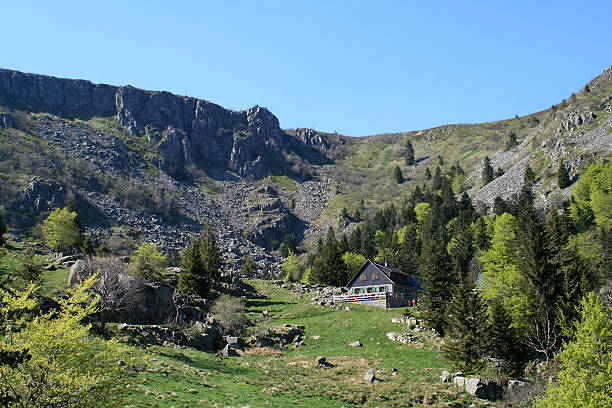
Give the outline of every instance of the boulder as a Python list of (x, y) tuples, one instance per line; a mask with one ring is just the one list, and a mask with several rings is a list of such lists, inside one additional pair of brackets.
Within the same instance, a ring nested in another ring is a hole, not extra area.
[(448, 382), (450, 381), (452, 377), (449, 371), (445, 370), (444, 370), (441, 375), (440, 378), (442, 382)]
[(227, 357), (239, 356), (239, 354), (234, 350), (236, 349), (232, 348), (229, 344), (225, 344), (227, 345), (221, 350), (221, 355)]
[(80, 275), (84, 270), (86, 266), (85, 262), (82, 260), (78, 260), (71, 266), (68, 281), (68, 286), (71, 287), (75, 285), (79, 282), (80, 276)]
[(375, 373), (373, 369), (369, 369), (364, 377), (364, 380), (369, 382), (372, 383), (380, 382), (380, 380), (376, 378)]
[(225, 339), (226, 343), (231, 346), (230, 347), (238, 349), (242, 349), (243, 347), (243, 341), (239, 337), (231, 336), (226, 336)]
[(316, 360), (317, 364), (321, 365), (325, 365), (327, 363), (326, 358), (327, 357), (319, 356)]
[(486, 385), (482, 382), (480, 378), (473, 377), (465, 379), (465, 390), (470, 394), (477, 397), (482, 399), (486, 399), (487, 395), (487, 390)]
[(487, 380), (485, 381), (484, 381), (486, 388), (486, 399), (493, 401), (497, 400), (501, 398), (503, 393), (503, 390), (495, 381), (491, 380)]
[(212, 349), (213, 345), (213, 337), (207, 334), (202, 335), (189, 336), (187, 341), (189, 346), (196, 349), (203, 350), (208, 350)]
[(458, 387), (462, 388), (466, 385), (465, 384), (466, 377), (462, 376), (457, 376), (453, 378), (453, 383)]
[(360, 347), (363, 345), (359, 342), (361, 341), (356, 340), (358, 341), (356, 341), (349, 343), (349, 346), (354, 347)]

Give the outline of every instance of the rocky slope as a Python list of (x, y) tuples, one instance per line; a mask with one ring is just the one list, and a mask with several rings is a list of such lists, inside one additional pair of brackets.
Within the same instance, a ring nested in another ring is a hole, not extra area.
[[(424, 170), (459, 163), (466, 171), (465, 179), (455, 181), (456, 193), (466, 190), (482, 207), (491, 203), (496, 196), (508, 197), (520, 189), (524, 168), (528, 163), (538, 174), (537, 192), (540, 204), (546, 206), (568, 197), (572, 189), (559, 190), (553, 177), (560, 160), (568, 164), (575, 180), (589, 163), (612, 153), (612, 69), (608, 69), (569, 99), (534, 115), (478, 125), (450, 125), (415, 132), (354, 138), (307, 129), (281, 130), (277, 118), (265, 108), (259, 107), (234, 112), (204, 100), (124, 86), (98, 85), (86, 81), (61, 79), (0, 69), (0, 197), (13, 232), (27, 234), (52, 209), (72, 202), (79, 208), (90, 233), (100, 242), (111, 239), (112, 227), (125, 226), (136, 240), (154, 241), (164, 248), (181, 248), (209, 221), (219, 236), (229, 269), (238, 269), (247, 254), (253, 256), (260, 265), (277, 272), (281, 261), (275, 250), (286, 234), (291, 233), (307, 244), (333, 224), (339, 230), (352, 228), (349, 221), (338, 222), (338, 215), (344, 206), (352, 213), (360, 207), (362, 198), (370, 209), (400, 200), (417, 185), (428, 182)], [(482, 159), (486, 156), (505, 173), (483, 187), (481, 180)], [(414, 166), (404, 165), (404, 141), (412, 141), (418, 160)], [(400, 166), (407, 181), (399, 186), (390, 175), (396, 166)], [(516, 136), (517, 146), (506, 146), (504, 141), (511, 132)]]

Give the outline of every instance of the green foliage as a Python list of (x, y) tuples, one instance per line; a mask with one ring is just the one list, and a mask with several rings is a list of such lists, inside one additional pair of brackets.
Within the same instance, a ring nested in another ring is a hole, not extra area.
[(222, 295), (212, 304), (211, 311), (218, 321), (226, 334), (236, 334), (241, 332), (244, 327), (249, 323), (249, 319), (244, 315), (245, 307), (245, 303), (239, 299), (226, 295)]
[(345, 286), (349, 278), (346, 264), (342, 258), (343, 254), (340, 247), (339, 243), (336, 238), (331, 225), (328, 231), (326, 240), (321, 250), (317, 255), (311, 268), (310, 279), (312, 282), (331, 286)]
[(414, 149), (412, 144), (410, 140), (406, 140), (405, 147), (405, 164), (409, 166), (410, 166), (414, 165), (415, 161)]
[(476, 292), (473, 280), (459, 276), (459, 280), (453, 289), (452, 296), (447, 308), (446, 321), (447, 328), (444, 343), (442, 347), (442, 356), (454, 362), (457, 368), (468, 371), (473, 371), (481, 365), (482, 356), (486, 347), (484, 323), (486, 319), (485, 311), (480, 298)]
[(247, 255), (242, 266), (241, 270), (241, 274), (244, 275), (251, 275), (256, 273), (258, 269), (256, 264), (253, 259), (250, 255)]
[(87, 235), (85, 239), (81, 248), (82, 252), (87, 255), (94, 255), (97, 253), (96, 252), (93, 241), (89, 235)]
[(77, 221), (78, 215), (75, 211), (70, 211), (68, 207), (53, 210), (43, 224), (43, 234), (45, 241), (49, 247), (58, 251), (64, 251), (79, 247), (82, 241), (82, 234)]
[(507, 151), (513, 148), (518, 144), (517, 141), (516, 135), (515, 133), (511, 131), (506, 137), (504, 141), (504, 147), (506, 151)]
[(211, 284), (220, 278), (221, 270), (223, 264), (220, 251), (216, 241), (212, 228), (209, 223), (204, 229), (199, 238), (193, 238), (190, 244), (185, 251), (183, 256), (182, 269), (178, 281), (179, 290), (184, 293), (192, 293), (200, 296), (204, 296), (209, 292)]
[(576, 227), (579, 231), (585, 231), (590, 224), (595, 223), (600, 231), (608, 233), (612, 230), (612, 162), (607, 161), (592, 164), (576, 183), (572, 192), (572, 202), (570, 206), (570, 215)]
[(27, 291), (14, 293), (0, 292), (4, 321), (0, 320), (3, 330), (7, 327), (20, 327), (19, 331), (0, 336), (0, 348), (10, 353), (27, 351), (28, 357), (16, 363), (0, 365), (0, 395), (12, 401), (8, 406), (53, 407), (57, 406), (76, 407), (97, 407), (122, 405), (130, 379), (129, 375), (143, 366), (143, 359), (135, 356), (114, 340), (106, 341), (90, 335), (91, 324), (82, 323), (97, 311), (97, 302), (92, 300), (88, 292), (94, 283), (95, 277), (91, 277), (76, 289), (71, 291), (68, 299), (58, 298), (60, 309), (32, 317), (28, 314), (18, 314), (6, 320), (7, 315), (20, 310), (31, 310), (34, 306), (32, 286)]
[(609, 318), (611, 312), (605, 308), (601, 301), (594, 293), (590, 293), (581, 302), (579, 311), (580, 319), (575, 326), (574, 338), (565, 347), (558, 357), (561, 362), (561, 369), (559, 373), (557, 384), (553, 384), (546, 392), (546, 396), (535, 404), (537, 408), (556, 408), (597, 407), (612, 406), (612, 322)]
[(530, 165), (525, 166), (524, 175), (524, 188), (527, 189), (531, 189), (535, 183), (536, 179), (536, 175)]
[(394, 180), (399, 184), (401, 184), (405, 181), (404, 180), (403, 174), (399, 166), (396, 166), (394, 169), (393, 176)]
[(512, 326), (524, 334), (527, 330), (525, 318), (528, 308), (528, 299), (523, 290), (523, 278), (518, 269), (518, 252), (515, 247), (517, 228), (515, 217), (507, 213), (496, 217), (494, 224), (494, 230), (491, 240), (490, 249), (486, 250), (480, 258), (483, 264), (480, 293), (484, 299), (501, 301), (511, 319)]
[(158, 279), (162, 268), (166, 265), (166, 259), (154, 243), (143, 242), (136, 250), (130, 261), (130, 268), (135, 275), (145, 279), (153, 280)]
[(512, 325), (512, 320), (500, 298), (492, 300), (489, 310), (489, 321), (486, 332), (489, 354), (494, 358), (500, 361), (498, 375), (517, 377), (521, 375), (525, 358), (520, 342), (520, 337), (518, 332)]
[(558, 188), (563, 189), (568, 188), (571, 183), (568, 170), (566, 166), (564, 164), (562, 160), (560, 160), (558, 169), (557, 174)]
[(33, 283), (39, 283), (43, 268), (44, 258), (35, 255), (31, 250), (26, 249), (22, 251), (10, 251), (7, 249), (0, 249), (0, 281), (5, 280), (12, 288), (24, 288)]
[(342, 257), (347, 267), (347, 275), (349, 279), (354, 276), (365, 263), (367, 259), (362, 255), (349, 252), (346, 252)]
[(483, 163), (483, 167), (481, 175), (482, 181), (482, 185), (486, 185), (494, 179), (494, 171), (489, 158), (490, 157), (486, 156)]
[(280, 247), (281, 256), (283, 257), (287, 257), (290, 251), (294, 253), (297, 253), (297, 240), (294, 234), (292, 232), (291, 234), (287, 234), (285, 235)]
[(293, 282), (299, 281), (302, 273), (302, 269), (300, 264), (295, 253), (290, 250), (287, 257), (284, 261), (282, 265), (283, 272), (285, 273), (285, 280)]

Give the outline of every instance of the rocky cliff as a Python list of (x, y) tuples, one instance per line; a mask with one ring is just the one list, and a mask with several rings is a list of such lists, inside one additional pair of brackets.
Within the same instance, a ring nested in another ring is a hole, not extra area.
[(118, 87), (81, 80), (64, 79), (0, 69), (0, 106), (18, 107), (33, 111), (45, 111), (71, 116), (113, 116), (133, 136), (147, 135), (149, 142), (159, 150), (162, 160), (158, 165), (164, 170), (178, 176), (184, 176), (185, 167), (191, 165), (203, 168), (229, 169), (245, 177), (257, 179), (268, 175), (271, 169), (282, 167), (282, 151), (290, 148), (291, 144), (296, 141), (281, 130), (277, 118), (265, 108), (257, 106), (243, 111), (231, 111), (208, 101), (162, 92), (147, 91), (129, 86)]

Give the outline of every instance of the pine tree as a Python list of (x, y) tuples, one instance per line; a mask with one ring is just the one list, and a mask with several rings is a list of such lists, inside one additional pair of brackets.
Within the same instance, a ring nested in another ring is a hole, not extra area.
[(494, 214), (498, 216), (504, 214), (502, 213), (508, 212), (508, 209), (506, 203), (502, 197), (496, 196), (494, 200), (494, 205), (493, 210)]
[(254, 261), (252, 257), (249, 255), (247, 255), (241, 269), (241, 274), (246, 276), (254, 274), (257, 272), (257, 266)]
[(505, 150), (507, 151), (511, 149), (517, 145), (518, 144), (517, 141), (516, 135), (514, 132), (510, 132), (507, 136), (505, 140)]
[(448, 252), (451, 258), (453, 271), (455, 275), (467, 276), (469, 262), (472, 258), (473, 253), (472, 236), (469, 215), (465, 212), (461, 212), (459, 216), (453, 219), (452, 224), (453, 226), (452, 237), (447, 247)]
[(535, 183), (536, 179), (536, 177), (535, 173), (531, 167), (531, 166), (527, 165), (524, 171), (524, 181), (523, 183), (525, 188), (531, 189)]
[(560, 161), (559, 164), (558, 172), (557, 173), (558, 185), (560, 189), (564, 189), (570, 186), (571, 182), (568, 170), (564, 164), (563, 161)]
[(432, 188), (435, 192), (436, 191), (441, 189), (445, 180), (444, 179), (441, 173), (441, 170), (439, 166), (437, 166), (434, 175), (432, 184)]
[(393, 176), (395, 180), (398, 184), (402, 184), (404, 182), (404, 178), (401, 170), (399, 166), (396, 166), (394, 170)]
[(431, 179), (432, 176), (429, 167), (427, 167), (425, 171), (425, 175), (427, 179)]
[(410, 166), (414, 165), (415, 161), (413, 145), (408, 139), (405, 144), (405, 161), (406, 165)]
[(459, 369), (470, 371), (477, 369), (481, 361), (483, 353), (486, 348), (484, 324), (486, 319), (485, 311), (481, 300), (475, 290), (475, 285), (473, 280), (459, 276), (458, 281), (452, 291), (452, 297), (447, 307), (446, 324), (448, 328), (442, 348), (442, 353), (444, 357), (454, 362)]
[(442, 155), (440, 155), (439, 157), (438, 155), (439, 165), (439, 166), (443, 166), (444, 164), (444, 160)]
[(349, 278), (346, 264), (342, 258), (343, 254), (341, 251), (338, 241), (336, 240), (333, 228), (330, 226), (328, 230), (327, 237), (321, 253), (318, 254), (312, 266), (309, 279), (313, 282), (333, 286), (344, 286)]
[(487, 226), (484, 217), (479, 217), (476, 222), (475, 226), (474, 245), (482, 251), (486, 251), (490, 245), (490, 238), (487, 232)]
[(482, 184), (485, 185), (491, 182), (494, 178), (494, 171), (490, 160), (488, 156), (486, 156), (483, 163), (483, 168), (481, 176), (482, 178)]
[(91, 236), (87, 235), (84, 241), (81, 249), (84, 254), (89, 255), (95, 255), (96, 251), (95, 250), (93, 239), (92, 241)]
[(511, 317), (507, 312), (502, 302), (498, 299), (494, 299), (491, 303), (489, 311), (489, 323), (486, 331), (488, 347), (487, 348), (491, 356), (496, 359), (500, 360), (500, 374), (516, 377), (520, 375), (524, 364), (524, 354), (518, 338), (517, 332), (511, 325)]

